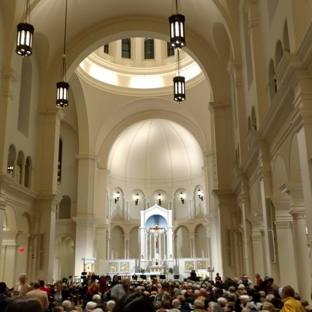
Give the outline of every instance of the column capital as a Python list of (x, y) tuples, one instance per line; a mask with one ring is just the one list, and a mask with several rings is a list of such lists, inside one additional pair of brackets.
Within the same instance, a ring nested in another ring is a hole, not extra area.
[(291, 216), (292, 214), (293, 219), (300, 219), (305, 217), (305, 207), (294, 207), (296, 208), (291, 208), (290, 211)]
[(98, 218), (92, 217), (73, 217), (72, 219), (76, 224), (76, 226), (82, 226), (87, 227), (92, 226), (96, 226), (99, 220)]
[(65, 117), (65, 114), (62, 109), (58, 108), (51, 108), (48, 110), (39, 110), (38, 112), (39, 116), (46, 117), (54, 116), (61, 120)]
[(85, 160), (88, 161), (100, 162), (101, 158), (100, 158), (97, 156), (93, 155), (77, 154), (75, 155), (78, 160), (81, 161)]

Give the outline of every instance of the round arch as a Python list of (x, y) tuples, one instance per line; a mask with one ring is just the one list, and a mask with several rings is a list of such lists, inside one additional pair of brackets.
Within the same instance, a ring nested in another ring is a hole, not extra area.
[[(157, 118), (161, 119), (165, 119), (176, 122), (188, 130), (193, 135), (203, 152), (207, 150), (208, 146), (207, 140), (197, 123), (191, 116), (187, 116), (187, 111), (181, 110), (181, 108), (170, 105), (168, 105), (169, 100), (159, 99), (138, 99), (140, 100), (135, 100), (124, 105), (116, 110), (109, 122), (104, 124), (99, 132), (96, 142), (95, 150), (95, 154), (102, 156), (98, 167), (106, 168), (108, 159), (109, 151), (111, 147), (119, 135), (121, 133), (130, 126), (140, 121)], [(139, 110), (144, 107), (144, 112)]]

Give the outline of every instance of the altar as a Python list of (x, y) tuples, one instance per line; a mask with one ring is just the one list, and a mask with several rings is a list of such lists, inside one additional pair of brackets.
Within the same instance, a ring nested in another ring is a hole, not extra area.
[(152, 265), (151, 267), (150, 265), (150, 269), (149, 267), (151, 273), (158, 273), (163, 274), (164, 272), (164, 267), (160, 265)]

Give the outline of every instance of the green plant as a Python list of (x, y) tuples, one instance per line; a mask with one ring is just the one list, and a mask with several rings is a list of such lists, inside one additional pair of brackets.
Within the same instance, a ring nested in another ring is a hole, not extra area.
[(168, 268), (169, 273), (172, 274), (173, 274), (174, 271), (173, 268)]
[(143, 275), (144, 274), (146, 270), (142, 268), (141, 267), (140, 271)]

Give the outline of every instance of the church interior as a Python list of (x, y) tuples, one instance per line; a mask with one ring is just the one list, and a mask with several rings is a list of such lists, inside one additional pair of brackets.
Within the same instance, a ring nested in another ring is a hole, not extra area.
[[(1, 67), (0, 128), (0, 279), (9, 285), (14, 285), (20, 273), (25, 271), (30, 281), (42, 276), (47, 282), (71, 276), (79, 279), (82, 272), (94, 272), (99, 275), (167, 274), (170, 278), (186, 278), (194, 269), (198, 275), (219, 274), (223, 277), (239, 277), (245, 273), (253, 282), (255, 274), (273, 277), (277, 285), (292, 285), (305, 299), (311, 296), (312, 197), (312, 0), (306, 0), (121, 0), (117, 1), (99, 0), (1, 0), (0, 5), (0, 63)], [(31, 52), (23, 56), (18, 53), (17, 28), (19, 24), (32, 24)], [(169, 16), (184, 16), (183, 25), (184, 45), (173, 47)], [(59, 101), (60, 93), (56, 91), (58, 82), (69, 87), (66, 102)], [(183, 76), (185, 86), (174, 87), (175, 79)], [(175, 97), (181, 91), (183, 97)]]

